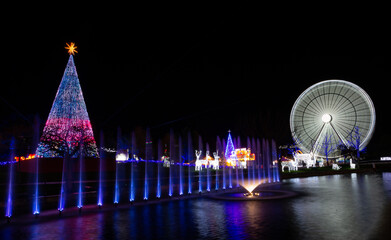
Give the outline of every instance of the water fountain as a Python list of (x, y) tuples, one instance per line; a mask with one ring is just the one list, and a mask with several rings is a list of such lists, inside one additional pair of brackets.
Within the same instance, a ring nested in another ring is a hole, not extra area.
[(150, 133), (150, 128), (147, 128), (146, 133), (145, 159), (145, 169), (144, 188), (144, 200), (148, 200), (149, 195), (149, 191), (148, 174), (148, 161), (150, 160), (152, 153), (152, 143)]
[(215, 177), (215, 189), (216, 191), (219, 190), (219, 177), (218, 170), (216, 170), (215, 173), (216, 174)]
[[(262, 157), (263, 155), (262, 166), (260, 158), (258, 161), (258, 165), (255, 161), (251, 161), (251, 165), (247, 161), (247, 179), (244, 178), (244, 167), (240, 164), (236, 166), (237, 174), (237, 183), (240, 183), (241, 188), (237, 188), (236, 192), (222, 193), (211, 196), (214, 198), (228, 200), (259, 200), (276, 199), (290, 197), (295, 195), (295, 193), (278, 190), (271, 190), (259, 189), (260, 184), (265, 184), (265, 180), (268, 185), (273, 184), (277, 184), (279, 181), (278, 164), (272, 165), (271, 162), (274, 163), (277, 158), (277, 153), (274, 139), (270, 146), (268, 140), (263, 139)], [(256, 155), (254, 155), (260, 157), (260, 140), (257, 141), (257, 146), (255, 147), (255, 139), (252, 145), (255, 149)], [(255, 169), (257, 164), (258, 177), (257, 182), (255, 179)], [(230, 187), (231, 187), (231, 175), (232, 166), (229, 167)], [(260, 167), (261, 165), (262, 167), (264, 181), (261, 177), (262, 173)], [(241, 181), (238, 180), (239, 173), (241, 176)], [(249, 147), (252, 142), (248, 141)], [(240, 142), (239, 137), (236, 142)], [(238, 171), (240, 165), (240, 174)]]
[(65, 152), (63, 160), (62, 175), (61, 185), (60, 194), (59, 202), (58, 207), (59, 214), (61, 214), (64, 209), (65, 205), (65, 186), (66, 182), (65, 179), (65, 175), (67, 163), (68, 154), (66, 153)]
[(178, 139), (179, 145), (179, 153), (178, 157), (179, 161), (179, 195), (183, 195), (183, 179), (182, 174), (183, 176), (182, 170), (183, 162), (181, 157), (182, 155), (182, 139), (180, 135)]
[(198, 173), (198, 192), (201, 193), (202, 193), (202, 168)]
[[(197, 160), (200, 158), (198, 157), (202, 154), (203, 148), (203, 143), (202, 138), (203, 137), (199, 136), (199, 140), (198, 147), (200, 149), (198, 153), (196, 151)], [(201, 193), (202, 193), (202, 164), (199, 166), (201, 167), (199, 172), (198, 183), (199, 187), (198, 192)], [(198, 161), (196, 161), (196, 166), (197, 164)]]
[(13, 164), (15, 153), (15, 139), (13, 138), (11, 139), (10, 148), (10, 157), (9, 170), (9, 174), (7, 190), (7, 199), (5, 217), (6, 217), (8, 222), (10, 222), (12, 214), (13, 193), (14, 169), (13, 169), (14, 164), (14, 162)]
[(119, 164), (117, 160), (119, 160), (118, 157), (120, 156), (121, 142), (122, 135), (121, 134), (121, 130), (118, 126), (117, 131), (117, 150), (115, 166), (115, 177), (114, 196), (114, 200), (113, 202), (116, 207), (119, 203), (120, 196), (119, 181), (118, 182), (119, 176)]
[(103, 190), (102, 186), (103, 174), (103, 166), (104, 152), (103, 148), (104, 144), (104, 138), (103, 131), (101, 131), (100, 134), (100, 146), (99, 150), (100, 154), (99, 163), (99, 170), (98, 189), (98, 195), (97, 204), (99, 208), (101, 208), (103, 204)]
[(221, 175), (223, 175), (222, 178), (223, 178), (222, 189), (225, 190), (226, 188), (226, 178), (225, 174), (226, 176), (225, 171), (225, 169), (226, 167), (224, 163), (222, 167), (223, 174)]
[(83, 206), (83, 164), (84, 160), (83, 147), (83, 143), (80, 143), (79, 163), (79, 181), (78, 196), (78, 200), (77, 207), (79, 208), (80, 212)]
[[(217, 194), (210, 195), (211, 198), (222, 200), (245, 201), (273, 200), (282, 199), (293, 197), (297, 195), (297, 193), (289, 191), (281, 190), (277, 190), (265, 189), (259, 188), (260, 184), (253, 184), (253, 182), (250, 178), (250, 180), (246, 180), (244, 185), (240, 184), (242, 188), (238, 188), (235, 192), (225, 192)], [(276, 183), (270, 183), (269, 185), (278, 184)]]
[[(211, 186), (210, 179), (210, 169), (209, 164), (206, 165), (207, 179), (207, 189), (206, 187), (207, 192), (210, 192), (210, 184)], [(206, 158), (208, 164), (209, 161), (209, 146), (210, 145), (206, 144)]]
[[(38, 216), (40, 212), (39, 201), (39, 158), (35, 158), (35, 186), (34, 193), (33, 210), (33, 214), (36, 216)], [(34, 120), (34, 124), (33, 128), (34, 128), (33, 142), (33, 146), (34, 152), (38, 146), (39, 142), (39, 136), (40, 120), (38, 115), (35, 115)]]
[(267, 167), (266, 160), (267, 156), (265, 155), (267, 155), (266, 150), (267, 149), (266, 146), (266, 140), (264, 139), (262, 139), (262, 167), (263, 183), (267, 182), (266, 181), (266, 165)]
[(216, 153), (215, 151), (213, 154), (214, 155), (213, 168), (214, 169), (216, 170), (215, 173), (216, 174), (215, 179), (215, 190), (217, 191), (219, 188), (219, 172), (218, 174), (219, 166), (219, 158), (220, 158), (218, 154), (218, 149)]
[(157, 171), (157, 183), (156, 194), (156, 198), (160, 199), (161, 195), (161, 185), (160, 178), (161, 172), (161, 160), (163, 156), (162, 151), (162, 143), (160, 139), (159, 138), (158, 145), (158, 154)]
[(248, 192), (246, 194), (250, 195), (248, 196), (253, 196), (253, 194), (254, 196), (253, 191), (259, 184), (253, 184), (251, 180), (250, 179), (248, 180), (247, 181), (244, 185), (241, 186)]
[(116, 168), (115, 173), (115, 179), (114, 196), (114, 200), (113, 202), (115, 206), (119, 204), (119, 194), (120, 196), (119, 185), (118, 179), (119, 171), (119, 163), (116, 162), (115, 167), (116, 165), (115, 170)]
[(175, 141), (174, 137), (175, 138), (173, 129), (170, 129), (170, 159), (169, 176), (169, 191), (168, 193), (169, 197), (172, 197), (173, 193), (173, 167), (171, 163), (172, 162), (174, 161), (174, 156), (175, 145), (174, 147)]
[[(239, 179), (239, 170), (237, 166), (235, 169), (236, 176), (235, 174), (236, 178), (236, 187), (239, 187), (240, 186)], [(232, 189), (232, 186), (231, 187)]]
[(242, 181), (241, 185), (244, 185), (245, 184), (244, 179), (244, 168), (241, 168), (241, 183)]
[[(250, 162), (247, 162), (247, 176), (248, 174), (247, 179), (249, 181), (251, 181), (251, 169)], [(251, 149), (251, 143), (249, 135), (247, 138), (247, 149)]]
[(223, 162), (222, 160), (223, 166), (222, 165), (223, 177), (223, 185), (222, 189), (225, 190), (226, 188), (226, 170), (227, 164), (226, 159), (224, 154), (225, 152), (226, 143), (225, 145), (225, 139), (223, 139), (222, 142), (222, 158)]
[(272, 181), (271, 170), (270, 157), (271, 159), (270, 153), (270, 149), (269, 142), (267, 139), (266, 144), (266, 164), (268, 179), (268, 183), (271, 183)]
[(188, 194), (190, 194), (192, 193), (192, 189), (191, 172), (191, 165), (190, 163), (192, 159), (192, 152), (193, 154), (192, 143), (191, 133), (192, 132), (188, 131), (188, 164), (189, 162), (188, 169)]
[(40, 212), (39, 203), (39, 159), (37, 158), (34, 160), (36, 161), (35, 168), (35, 186), (34, 197), (33, 210), (33, 214), (37, 216), (38, 216)]
[(274, 139), (272, 139), (272, 156), (275, 175), (275, 181), (280, 182), (279, 172), (278, 161), (278, 157), (277, 153), (276, 144)]
[(254, 136), (252, 139), (252, 148), (253, 152), (255, 155), (255, 159), (252, 163), (252, 175), (253, 183), (254, 185), (257, 181), (256, 180), (256, 176), (255, 171), (257, 156), (256, 158), (257, 154), (257, 150)]
[(134, 179), (135, 181), (135, 170), (134, 172), (136, 158), (137, 151), (136, 142), (136, 136), (134, 131), (133, 130), (131, 137), (131, 156), (130, 168), (131, 166), (130, 180), (129, 201), (132, 202), (135, 200), (135, 195), (136, 191), (135, 184)]
[(229, 169), (229, 188), (232, 188), (232, 166), (230, 166)]
[(260, 155), (261, 149), (261, 144), (259, 138), (257, 138), (257, 148), (256, 155), (257, 165), (258, 181), (259, 185), (261, 182), (261, 178), (262, 180), (261, 173), (261, 167), (260, 169), (261, 163), (261, 153)]

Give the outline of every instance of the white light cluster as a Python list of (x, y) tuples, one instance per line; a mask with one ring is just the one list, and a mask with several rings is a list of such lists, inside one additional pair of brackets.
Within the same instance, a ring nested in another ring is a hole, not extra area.
[(101, 149), (106, 152), (110, 152), (113, 153), (118, 151), (114, 149), (106, 148), (102, 147)]

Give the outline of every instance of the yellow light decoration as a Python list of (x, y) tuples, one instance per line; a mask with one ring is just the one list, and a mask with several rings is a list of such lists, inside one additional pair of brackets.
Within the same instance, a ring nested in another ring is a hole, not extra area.
[(13, 158), (16, 159), (14, 160), (18, 162), (19, 161), (23, 161), (33, 159), (35, 158), (35, 154), (29, 154), (28, 157), (20, 156), (22, 157), (17, 157)]
[(240, 149), (235, 149), (236, 158), (240, 161), (251, 161), (255, 160), (255, 155), (253, 152), (252, 154), (250, 149), (242, 148)]
[(66, 43), (67, 46), (64, 48), (68, 50), (68, 53), (74, 55), (75, 53), (79, 53), (78, 52), (76, 49), (77, 47), (74, 42), (69, 43), (71, 44)]

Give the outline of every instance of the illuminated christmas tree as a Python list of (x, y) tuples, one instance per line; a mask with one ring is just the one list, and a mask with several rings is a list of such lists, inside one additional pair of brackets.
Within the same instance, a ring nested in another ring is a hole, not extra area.
[(226, 159), (230, 158), (232, 151), (236, 151), (235, 150), (232, 139), (230, 133), (230, 131), (227, 132), (229, 133), (228, 136), (227, 144), (225, 152), (225, 157)]
[(73, 57), (73, 53), (77, 53), (75, 43), (67, 44), (68, 52), (70, 55), (62, 80), (59, 87), (41, 137), (36, 153), (37, 157), (77, 157), (82, 143), (84, 155), (88, 157), (97, 157), (98, 155), (96, 144), (94, 137), (92, 127), (89, 118), (75, 66)]

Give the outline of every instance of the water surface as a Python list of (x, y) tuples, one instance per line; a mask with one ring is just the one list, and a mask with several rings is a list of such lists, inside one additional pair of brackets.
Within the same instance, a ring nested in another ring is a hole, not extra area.
[(210, 199), (206, 197), (139, 206), (133, 206), (126, 210), (103, 211), (98, 213), (64, 218), (56, 218), (46, 221), (23, 225), (16, 222), (8, 225), (2, 224), (0, 228), (0, 239), (318, 239), (388, 239), (391, 234), (391, 172), (380, 174), (352, 174), (316, 177), (284, 180), (281, 185), (271, 186), (267, 189), (280, 189), (299, 192), (299, 196), (283, 200), (263, 201), (225, 201)]

